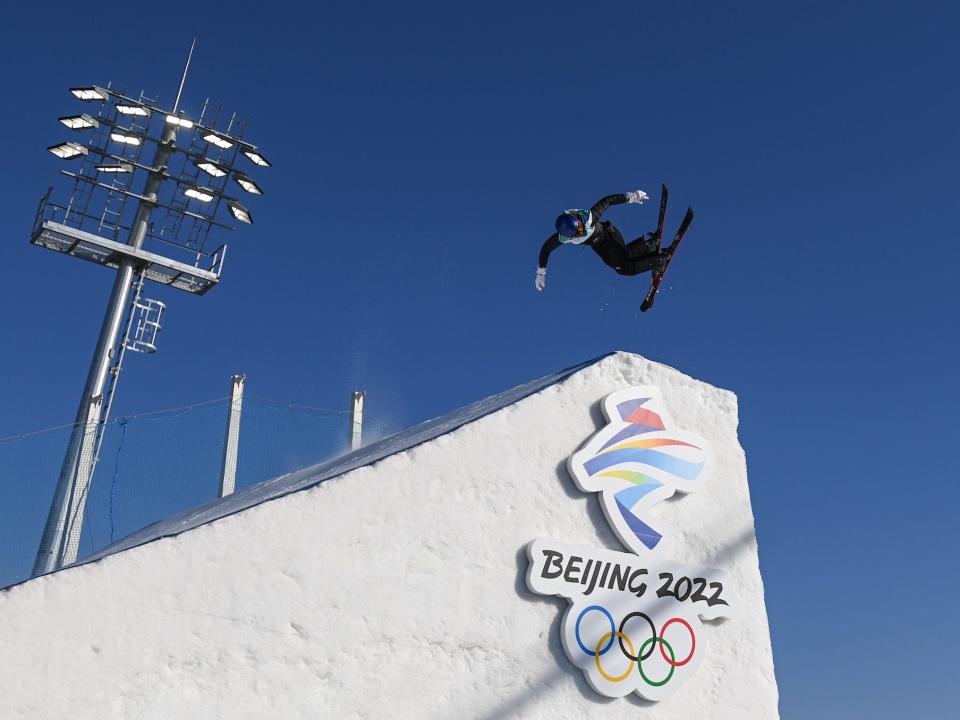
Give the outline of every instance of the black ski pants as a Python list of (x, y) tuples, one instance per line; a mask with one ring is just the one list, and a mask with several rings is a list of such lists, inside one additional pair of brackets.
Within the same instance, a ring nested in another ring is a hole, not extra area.
[(642, 235), (629, 243), (625, 242), (620, 232), (614, 226), (604, 223), (605, 227), (599, 237), (590, 245), (594, 250), (608, 266), (612, 268), (620, 275), (631, 276), (650, 271), (656, 264), (658, 256), (655, 240), (647, 240)]

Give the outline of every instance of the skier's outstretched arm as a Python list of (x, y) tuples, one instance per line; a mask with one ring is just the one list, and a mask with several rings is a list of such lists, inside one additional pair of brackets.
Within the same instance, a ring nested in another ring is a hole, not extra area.
[(550, 254), (561, 245), (559, 238), (558, 233), (553, 233), (543, 244), (540, 251), (538, 266), (542, 268), (546, 268)]
[(603, 197), (592, 206), (591, 211), (594, 219), (598, 219), (611, 205), (616, 205), (626, 203), (635, 203), (640, 204), (649, 198), (643, 190), (630, 191), (632, 192), (614, 194)]
[(535, 286), (538, 291), (543, 291), (546, 281), (546, 268), (549, 256), (560, 244), (558, 233), (553, 233), (543, 244), (540, 251), (537, 271), (536, 273)]

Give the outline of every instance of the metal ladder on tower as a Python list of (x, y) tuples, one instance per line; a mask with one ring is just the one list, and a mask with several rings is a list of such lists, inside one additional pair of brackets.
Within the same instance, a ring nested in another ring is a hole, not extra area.
[[(108, 189), (108, 196), (101, 214), (97, 234), (117, 240), (120, 232), (123, 228), (123, 213), (136, 172), (131, 172), (114, 173), (111, 182), (112, 189)], [(119, 157), (133, 164), (139, 163), (144, 143), (133, 145), (124, 143), (119, 153)], [(128, 130), (135, 134), (143, 134), (148, 130), (149, 120), (146, 125), (140, 124), (134, 117)], [(152, 102), (152, 98), (146, 98), (141, 91), (140, 96), (140, 102)]]

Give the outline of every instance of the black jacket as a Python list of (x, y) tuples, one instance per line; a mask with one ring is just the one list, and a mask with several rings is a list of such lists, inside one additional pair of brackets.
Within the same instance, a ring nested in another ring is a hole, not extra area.
[[(605, 196), (593, 205), (591, 212), (595, 227), (593, 234), (581, 245), (591, 247), (603, 260), (608, 266), (618, 269), (629, 261), (623, 238), (617, 228), (607, 221), (599, 221), (600, 216), (612, 205), (622, 204), (628, 202), (626, 194), (621, 193)], [(554, 232), (544, 243), (540, 251), (539, 260), (539, 267), (546, 268), (550, 253), (561, 245), (558, 234)]]

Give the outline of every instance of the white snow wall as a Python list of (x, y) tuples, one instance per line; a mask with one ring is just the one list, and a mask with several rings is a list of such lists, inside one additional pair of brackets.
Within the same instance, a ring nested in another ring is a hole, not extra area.
[[(416, 447), (323, 483), (185, 532), (0, 592), (0, 718), (234, 719), (301, 718), (702, 718), (739, 720), (777, 718), (777, 693), (743, 452), (737, 440), (737, 397), (635, 355), (619, 353), (603, 358), (560, 383)], [(525, 585), (526, 544), (543, 537), (623, 551), (606, 521), (597, 495), (580, 492), (566, 472), (565, 460), (604, 424), (599, 403), (609, 392), (638, 383), (659, 386), (675, 425), (707, 438), (716, 449), (716, 470), (704, 490), (659, 504), (652, 513), (667, 532), (668, 558), (720, 567), (738, 588), (738, 617), (708, 624), (710, 655), (676, 695), (658, 704), (628, 697), (611, 701), (595, 693), (563, 653), (558, 632), (566, 600), (532, 594)]]

